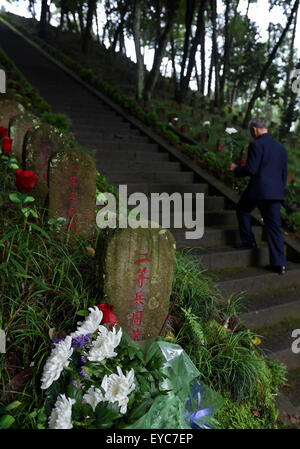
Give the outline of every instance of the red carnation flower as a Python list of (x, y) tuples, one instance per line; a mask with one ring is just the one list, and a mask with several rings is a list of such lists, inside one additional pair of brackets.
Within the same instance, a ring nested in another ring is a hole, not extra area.
[(217, 151), (222, 151), (223, 149), (223, 148), (220, 144), (217, 149), (219, 150)]
[(36, 182), (38, 178), (35, 172), (30, 170), (25, 170), (19, 169), (15, 171), (17, 175), (16, 182), (16, 186), (19, 192), (24, 193), (30, 193), (34, 187)]
[(0, 139), (3, 139), (7, 134), (8, 129), (4, 127), (1, 126), (0, 129)]
[(294, 184), (296, 181), (293, 177), (290, 182), (292, 184)]
[(245, 164), (243, 160), (240, 161), (240, 166), (244, 166)]
[(105, 324), (105, 323), (109, 324), (109, 329), (111, 329), (118, 323), (118, 319), (117, 318), (113, 312), (113, 306), (108, 304), (109, 303), (102, 303), (96, 306), (101, 310), (103, 314), (103, 318), (102, 319), (101, 324)]
[(2, 140), (2, 149), (5, 154), (7, 154), (11, 152), (12, 148), (12, 138), (4, 136)]

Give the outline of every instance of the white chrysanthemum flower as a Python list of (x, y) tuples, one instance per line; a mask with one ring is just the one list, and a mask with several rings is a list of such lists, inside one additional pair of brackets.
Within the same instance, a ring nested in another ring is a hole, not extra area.
[(209, 126), (210, 125), (210, 121), (206, 121), (202, 124), (205, 126)]
[(239, 132), (234, 128), (226, 128), (226, 130), (225, 130), (227, 134), (233, 134)]
[(75, 402), (75, 400), (67, 397), (63, 394), (58, 397), (58, 398), (53, 409), (49, 418), (49, 429), (72, 429), (73, 427), (71, 422), (72, 410), (72, 406)]
[(72, 338), (68, 335), (64, 340), (58, 342), (52, 350), (50, 355), (45, 364), (41, 381), (42, 381), (41, 389), (45, 389), (49, 388), (54, 381), (58, 379), (63, 369), (68, 366), (70, 362), (69, 359), (73, 352), (73, 348), (71, 348)]
[(112, 331), (111, 331), (104, 326), (99, 325), (98, 335), (96, 339), (92, 344), (89, 353), (87, 357), (89, 361), (101, 362), (103, 360), (107, 358), (111, 358), (116, 356), (118, 354), (114, 350), (119, 344), (121, 340), (122, 335), (122, 331), (121, 327), (117, 333), (115, 326)]
[(71, 338), (75, 338), (81, 335), (91, 334), (95, 332), (98, 328), (102, 320), (103, 314), (101, 310), (97, 307), (95, 306), (94, 308), (90, 307), (89, 309), (90, 313), (86, 318), (84, 322), (78, 322), (78, 326), (76, 331), (71, 334)]
[(116, 374), (112, 374), (109, 376), (105, 375), (102, 381), (101, 387), (105, 390), (105, 400), (113, 403), (113, 402), (117, 401), (120, 407), (120, 413), (125, 414), (127, 410), (128, 398), (129, 394), (133, 391), (135, 387), (134, 380), (134, 371), (132, 368), (125, 376), (122, 372), (121, 367), (117, 366), (118, 375)]
[(98, 403), (104, 401), (105, 399), (100, 389), (94, 387), (90, 387), (86, 394), (83, 397), (83, 401), (89, 404), (90, 404), (94, 412)]

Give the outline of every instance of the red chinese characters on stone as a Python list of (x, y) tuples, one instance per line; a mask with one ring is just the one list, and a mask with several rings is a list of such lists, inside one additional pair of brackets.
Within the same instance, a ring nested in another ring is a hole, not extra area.
[(142, 334), (139, 328), (135, 328), (137, 329), (133, 329), (130, 334), (129, 334), (132, 339), (136, 341), (141, 339), (142, 335)]
[(147, 268), (146, 267), (142, 269), (138, 269), (138, 272), (137, 270), (136, 274), (139, 273), (139, 274), (138, 278), (133, 281), (138, 283), (140, 288), (142, 288), (144, 283), (145, 278), (146, 279), (148, 279), (150, 278), (143, 275), (147, 272)]
[(138, 327), (140, 327), (142, 323), (142, 316), (144, 312), (141, 310), (142, 311), (134, 312), (132, 314), (131, 323), (130, 323), (131, 325), (135, 324)]
[(133, 305), (137, 305), (139, 304), (144, 305), (144, 303), (146, 300), (145, 296), (144, 298), (143, 295), (143, 291), (141, 290), (137, 292), (136, 292), (135, 296), (136, 297), (129, 302)]
[[(139, 340), (143, 338), (142, 324), (142, 320), (144, 311), (144, 307), (146, 300), (145, 294), (143, 288), (145, 282), (151, 278), (146, 275), (148, 266), (139, 268), (138, 269), (135, 274), (138, 276), (132, 281), (138, 284), (139, 289), (135, 293), (135, 297), (130, 300), (133, 309), (129, 326), (131, 330), (129, 334), (133, 340)], [(140, 259), (135, 261), (134, 264), (151, 263), (150, 259), (146, 257), (148, 254), (141, 254)]]

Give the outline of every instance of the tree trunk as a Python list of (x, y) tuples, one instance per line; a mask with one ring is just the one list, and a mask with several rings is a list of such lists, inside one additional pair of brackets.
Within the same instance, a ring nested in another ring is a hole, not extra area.
[(284, 108), (286, 108), (288, 103), (288, 100), (290, 96), (289, 94), (291, 89), (290, 86), (290, 80), (291, 72), (293, 68), (293, 67), (294, 45), (295, 41), (296, 30), (298, 13), (298, 7), (295, 14), (295, 15), (293, 32), (290, 46), (290, 50), (288, 63), (286, 81), (285, 88), (285, 92), (283, 100)]
[(216, 107), (219, 103), (219, 94), (220, 90), (219, 85), (219, 57), (218, 53), (217, 36), (216, 24), (217, 14), (217, 4), (216, 0), (212, 0), (211, 4), (212, 6), (212, 25), (213, 29), (212, 38), (212, 54), (213, 66), (215, 70), (215, 87), (214, 98), (215, 96), (214, 103)]
[(31, 12), (33, 20), (34, 19), (36, 18), (35, 7), (35, 1), (33, 0), (29, 0), (29, 11)]
[(79, 29), (75, 13), (75, 11), (72, 11), (73, 21), (74, 24), (77, 32), (78, 33), (80, 34), (80, 29)]
[(58, 28), (57, 26), (56, 33), (56, 38), (59, 39), (64, 25), (65, 16), (66, 12), (66, 0), (61, 0), (60, 20), (60, 22)]
[(78, 9), (77, 13), (78, 12), (80, 28), (80, 32), (82, 36), (83, 36), (85, 28), (84, 24), (83, 13), (83, 6), (81, 1), (79, 5), (78, 4)]
[(86, 54), (87, 52), (88, 54), (89, 40), (90, 42), (92, 24), (97, 2), (97, 0), (89, 0), (88, 3), (88, 9), (87, 16), (86, 25), (83, 36), (82, 45), (82, 52)]
[(179, 5), (179, 0), (168, 0), (166, 6), (166, 11), (167, 19), (165, 27), (163, 32), (160, 36), (158, 42), (158, 46), (155, 52), (152, 69), (149, 74), (146, 83), (144, 93), (144, 99), (146, 103), (150, 101), (157, 81), (162, 60), (165, 54), (166, 47), (170, 39), (171, 34), (173, 26)]
[(96, 4), (95, 13), (96, 26), (97, 32), (97, 42), (100, 43), (99, 27), (98, 17), (98, 13), (97, 6)]
[(225, 83), (225, 78), (227, 71), (227, 67), (229, 60), (229, 13), (231, 4), (231, 0), (226, 0), (225, 2), (226, 6), (225, 15), (225, 33), (224, 31), (225, 36), (224, 49), (224, 53), (223, 70), (222, 75), (220, 78), (220, 89), (221, 95), (223, 98), (223, 94)]
[(210, 99), (211, 98), (211, 94), (212, 78), (214, 64), (213, 63), (213, 55), (211, 51), (211, 57), (209, 70), (208, 81), (207, 95)]
[(229, 11), (231, 7), (231, 0), (226, 0), (225, 24), (225, 34), (224, 55), (223, 72), (220, 81), (220, 92), (221, 102), (223, 102), (225, 97), (225, 85), (229, 68), (230, 60), (230, 54), (232, 47), (233, 34), (232, 29), (236, 21), (237, 15), (237, 9), (239, 4), (239, 0), (236, 0), (234, 7), (234, 13), (232, 21), (230, 23), (229, 16)]
[(46, 38), (47, 30), (46, 31), (47, 23), (47, 13), (48, 7), (47, 0), (42, 0), (41, 7), (41, 12), (39, 28), (39, 36), (41, 39), (45, 39)]
[(205, 55), (205, 15), (204, 13), (202, 17), (201, 32), (200, 42), (201, 46), (201, 76), (200, 87), (200, 91), (204, 96), (205, 86), (206, 74)]
[(135, 48), (137, 63), (137, 75), (136, 94), (136, 98), (138, 102), (142, 101), (143, 97), (144, 85), (144, 61), (143, 56), (141, 52), (141, 38), (140, 34), (141, 20), (141, 3), (139, 0), (135, 0), (133, 14), (133, 31)]
[[(183, 83), (184, 78), (185, 74), (186, 63), (188, 56), (189, 47), (193, 18), (195, 10), (195, 0), (187, 0), (186, 6), (185, 23), (185, 29), (186, 27), (185, 35), (183, 53), (183, 55), (181, 63), (180, 84), (180, 90)], [(180, 101), (180, 97), (176, 98)], [(177, 92), (179, 96), (179, 91), (177, 91)]]
[(294, 15), (298, 8), (299, 4), (299, 0), (296, 0), (285, 27), (277, 43), (274, 47), (272, 51), (269, 55), (268, 59), (263, 67), (257, 82), (256, 87), (254, 91), (248, 106), (245, 117), (242, 125), (246, 128), (250, 119), (251, 112), (257, 99), (259, 95), (261, 82), (264, 80), (266, 74), (276, 55), (278, 49), (282, 43), (292, 22)]
[(233, 88), (232, 92), (231, 103), (231, 107), (233, 107), (237, 96), (238, 87), (239, 83), (239, 80), (240, 66), (239, 66), (236, 72), (236, 74)]
[(203, 19), (205, 7), (206, 0), (201, 0), (198, 12), (197, 20), (196, 31), (195, 35), (193, 39), (188, 61), (187, 72), (183, 80), (182, 85), (180, 91), (180, 99), (182, 103), (187, 93), (192, 71), (195, 65), (195, 58), (197, 49), (200, 42), (202, 30)]
[(176, 53), (174, 43), (174, 37), (172, 32), (170, 41), (171, 45), (171, 52), (172, 70), (172, 77), (174, 85), (174, 97), (176, 100), (178, 93), (178, 84), (176, 67), (175, 58)]

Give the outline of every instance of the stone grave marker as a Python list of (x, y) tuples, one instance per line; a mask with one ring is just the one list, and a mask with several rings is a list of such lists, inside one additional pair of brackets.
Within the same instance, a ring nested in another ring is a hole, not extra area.
[(9, 122), (8, 135), (13, 139), (12, 144), (12, 154), (15, 156), (21, 166), (23, 163), (23, 148), (25, 135), (29, 129), (30, 129), (35, 125), (39, 124), (39, 119), (36, 117), (28, 113), (23, 113), (15, 115)]
[(55, 128), (47, 124), (42, 124), (40, 125), (35, 125), (30, 129), (27, 132), (25, 136), (24, 147), (24, 164), (26, 170), (33, 170), (37, 175), (39, 179), (36, 183), (31, 195), (36, 197), (37, 204), (44, 206), (48, 195), (48, 167), (51, 156), (56, 153), (62, 151), (66, 151), (69, 149), (61, 133)]
[(140, 227), (135, 229), (130, 228), (105, 231), (99, 237), (96, 250), (96, 267), (100, 290), (103, 300), (114, 306), (114, 312), (118, 319), (121, 327), (126, 330), (133, 340), (144, 340), (158, 335), (168, 314), (175, 262), (175, 241), (170, 231), (160, 228), (144, 228)]
[(91, 236), (93, 233), (95, 222), (96, 184), (96, 170), (95, 163), (92, 157), (80, 151), (74, 150), (70, 150), (66, 152), (60, 152), (52, 156), (49, 165), (49, 219), (65, 218), (65, 223), (64, 228), (71, 230), (74, 234), (84, 236)]
[(0, 97), (0, 126), (2, 126), (8, 128), (9, 124), (9, 122), (15, 115), (26, 112), (25, 111), (25, 109), (23, 105), (15, 99), (13, 98), (8, 94), (1, 94)]

